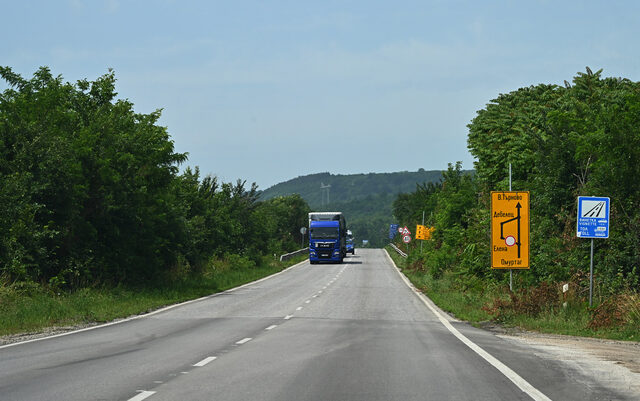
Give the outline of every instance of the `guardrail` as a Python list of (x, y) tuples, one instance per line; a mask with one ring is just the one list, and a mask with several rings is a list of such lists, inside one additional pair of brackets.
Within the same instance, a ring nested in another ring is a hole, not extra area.
[(285, 261), (293, 257), (303, 253), (308, 252), (309, 248), (308, 247), (289, 253), (285, 254), (280, 256), (280, 262)]
[(390, 246), (401, 256), (405, 258), (407, 258), (408, 255), (397, 247), (395, 244), (391, 243), (390, 242)]

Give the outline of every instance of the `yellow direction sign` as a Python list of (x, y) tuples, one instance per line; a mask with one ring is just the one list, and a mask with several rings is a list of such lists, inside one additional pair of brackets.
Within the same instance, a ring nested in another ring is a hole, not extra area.
[(434, 230), (434, 228), (433, 227), (429, 227), (422, 225), (417, 225), (415, 238), (418, 239), (423, 240), (427, 240), (431, 239), (431, 235)]
[(491, 192), (491, 257), (493, 269), (529, 269), (529, 192), (508, 192)]

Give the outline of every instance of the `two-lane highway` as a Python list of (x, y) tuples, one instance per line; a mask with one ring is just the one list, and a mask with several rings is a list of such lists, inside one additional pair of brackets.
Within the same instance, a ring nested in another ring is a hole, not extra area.
[(540, 358), (529, 349), (509, 343), (491, 334), (459, 322), (452, 322), (443, 314), (430, 308), (407, 286), (383, 250), (360, 250), (340, 265), (310, 265), (305, 262), (277, 275), (243, 287), (121, 323), (28, 343), (0, 347), (0, 400), (417, 400), (529, 400), (534, 399), (581, 400), (622, 399), (609, 391), (587, 382), (580, 374), (559, 363)]

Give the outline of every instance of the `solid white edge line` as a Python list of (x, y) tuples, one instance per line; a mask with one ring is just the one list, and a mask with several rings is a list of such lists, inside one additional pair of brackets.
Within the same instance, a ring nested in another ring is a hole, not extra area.
[(243, 339), (238, 341), (234, 344), (241, 345), (242, 345), (252, 340), (252, 338), (245, 338)]
[(127, 400), (130, 401), (141, 401), (149, 397), (154, 394), (155, 394), (155, 391), (146, 391), (140, 390), (138, 395), (135, 396)]
[(387, 258), (405, 283), (418, 297), (436, 316), (443, 325), (457, 338), (499, 371), (519, 388), (533, 399), (537, 401), (550, 401), (552, 400), (534, 387), (514, 371), (476, 344), (474, 343), (461, 333), (446, 319), (426, 300), (426, 296), (416, 289), (413, 285), (400, 270), (388, 253), (384, 248)]
[(217, 359), (218, 358), (214, 356), (210, 356), (193, 365), (195, 367), (202, 367), (213, 361)]
[(309, 260), (304, 260), (296, 264), (291, 266), (281, 271), (246, 284), (221, 292), (209, 295), (199, 298), (168, 306), (162, 308), (145, 314), (142, 314), (103, 324), (53, 335), (49, 336), (32, 339), (14, 343), (2, 345), (0, 347), (2, 349), (29, 343), (51, 339), (87, 331), (103, 328), (155, 315), (177, 307), (186, 305), (232, 292), (245, 287), (273, 278), (282, 274), (307, 262)]

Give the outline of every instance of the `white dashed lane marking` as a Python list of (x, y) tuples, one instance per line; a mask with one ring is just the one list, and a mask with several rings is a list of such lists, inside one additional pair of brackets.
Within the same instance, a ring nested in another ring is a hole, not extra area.
[(197, 363), (192, 366), (197, 367), (201, 367), (206, 365), (216, 359), (218, 358), (214, 356), (210, 356)]
[(237, 345), (241, 345), (246, 343), (252, 340), (252, 338), (245, 338), (236, 342)]
[(149, 397), (154, 394), (155, 394), (155, 391), (149, 391), (139, 390), (139, 394), (129, 399), (128, 401), (141, 401)]

